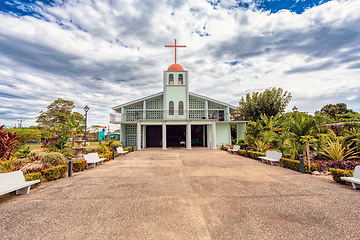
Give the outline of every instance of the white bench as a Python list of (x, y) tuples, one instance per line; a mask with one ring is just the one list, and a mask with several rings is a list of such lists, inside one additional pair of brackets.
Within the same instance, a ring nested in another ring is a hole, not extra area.
[(281, 153), (274, 151), (267, 151), (265, 157), (259, 157), (262, 161), (263, 162), (270, 162), (272, 166), (273, 165), (278, 164), (280, 160), (281, 156), (282, 158), (282, 153)]
[(97, 165), (103, 164), (103, 161), (107, 158), (99, 158), (99, 157), (98, 153), (90, 153), (86, 155), (84, 155), (84, 158), (87, 162), (89, 168), (95, 167)]
[(239, 149), (240, 151), (240, 146), (239, 145), (235, 145), (231, 150), (230, 146), (228, 149), (229, 152), (233, 152), (234, 153), (238, 151)]
[(354, 189), (360, 188), (360, 165), (358, 165), (357, 167), (356, 165), (353, 175), (353, 177), (342, 177), (339, 179), (349, 182), (351, 182)]
[(129, 151), (124, 151), (123, 148), (124, 147), (120, 147), (116, 148), (118, 154), (124, 155)]
[(30, 181), (26, 182), (23, 174), (22, 171), (13, 171), (15, 172), (5, 173), (1, 173), (0, 176), (0, 196), (11, 192), (16, 191), (17, 196), (18, 195), (23, 194), (28, 194), (30, 190), (31, 185), (41, 182), (38, 180)]

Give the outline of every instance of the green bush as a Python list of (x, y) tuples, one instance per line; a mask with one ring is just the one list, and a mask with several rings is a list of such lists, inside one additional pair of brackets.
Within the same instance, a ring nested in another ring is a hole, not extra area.
[(79, 161), (74, 161), (73, 164), (73, 172), (79, 172), (85, 170), (87, 166), (87, 164), (86, 160), (81, 160)]
[(41, 172), (37, 172), (35, 173), (29, 173), (25, 175), (24, 174), (25, 181), (41, 180), (40, 181), (40, 182), (36, 184), (31, 185), (31, 189), (32, 189), (36, 187), (41, 184), (42, 180), (42, 176)]
[(351, 185), (351, 183), (349, 182), (344, 181), (339, 178), (342, 177), (353, 177), (353, 172), (352, 170), (348, 170), (338, 169), (330, 168), (329, 170), (333, 178), (333, 180), (339, 183), (344, 184)]
[[(300, 161), (296, 160), (289, 159), (285, 158), (281, 158), (279, 162), (279, 165), (283, 167), (287, 168), (297, 171), (301, 172), (300, 171)], [(310, 172), (307, 164), (304, 160), (304, 169), (306, 173), (310, 173), (314, 171), (320, 171), (320, 167), (319, 164), (315, 163), (313, 163), (312, 162)]]
[(25, 158), (31, 153), (30, 148), (30, 146), (24, 145), (23, 145), (21, 149), (16, 153), (16, 157), (19, 158)]
[(46, 154), (41, 157), (42, 167), (44, 169), (50, 168), (55, 166), (62, 165), (66, 164), (66, 160), (63, 155), (63, 154), (56, 152), (52, 152)]
[[(132, 152), (132, 146), (128, 147), (122, 149), (125, 151)], [(134, 149), (135, 151), (135, 146)]]
[(261, 152), (251, 151), (248, 150), (248, 157), (251, 158), (258, 160), (259, 160), (259, 158), (260, 156), (265, 157), (266, 154)]
[(57, 179), (65, 177), (65, 174), (68, 170), (68, 166), (66, 165), (61, 165), (53, 167), (43, 170), (41, 170), (42, 175), (46, 180), (50, 181), (57, 180)]

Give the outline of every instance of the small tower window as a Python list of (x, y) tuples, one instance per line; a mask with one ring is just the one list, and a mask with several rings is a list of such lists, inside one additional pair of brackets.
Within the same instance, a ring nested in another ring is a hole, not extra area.
[(169, 103), (169, 115), (174, 115), (174, 103), (175, 102), (171, 101)]
[(178, 85), (183, 85), (183, 75), (181, 74), (179, 74), (178, 79)]
[(174, 84), (174, 78), (173, 74), (170, 74), (169, 77), (169, 84), (172, 85)]
[(184, 115), (184, 106), (183, 101), (179, 101), (179, 115)]

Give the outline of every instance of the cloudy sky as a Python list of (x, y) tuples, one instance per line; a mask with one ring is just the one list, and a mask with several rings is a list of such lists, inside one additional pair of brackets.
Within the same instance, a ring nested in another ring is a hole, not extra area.
[(0, 2), (0, 123), (11, 127), (18, 123), (17, 119), (25, 119), (24, 126), (35, 125), (35, 118), (51, 103), (58, 98), (74, 101), (77, 111), (82, 113), (85, 105), (89, 106), (89, 125), (108, 125), (111, 107), (162, 91), (162, 74), (174, 61), (174, 50), (163, 46), (173, 44), (175, 38), (179, 44), (188, 46), (178, 50), (178, 63), (189, 71), (190, 91), (238, 106), (239, 99), (248, 92), (263, 91), (270, 87), (280, 87), (291, 93), (293, 97), (287, 112), (295, 105), (302, 111), (312, 113), (327, 104), (344, 102), (353, 110), (360, 112), (360, 0), (207, 0), (172, 1), (168, 0), (63, 0), (26, 1), (6, 0)]

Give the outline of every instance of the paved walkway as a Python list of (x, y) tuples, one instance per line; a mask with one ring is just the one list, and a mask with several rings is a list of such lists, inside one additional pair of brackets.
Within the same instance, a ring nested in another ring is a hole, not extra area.
[(19, 196), (0, 205), (0, 239), (6, 239), (360, 239), (360, 233), (360, 191), (309, 175), (266, 164), (222, 151), (197, 149), (189, 150), (175, 149), (166, 151), (146, 149), (132, 153), (95, 168), (58, 181), (53, 184), (33, 190), (27, 195)]

